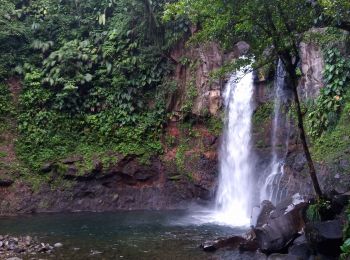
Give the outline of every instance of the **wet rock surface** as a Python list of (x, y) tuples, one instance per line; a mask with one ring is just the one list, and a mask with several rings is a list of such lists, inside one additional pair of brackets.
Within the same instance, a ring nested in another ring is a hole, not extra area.
[[(327, 221), (311, 222), (306, 218), (306, 210), (310, 204), (303, 199), (298, 193), (294, 196), (283, 201), (274, 207), (269, 201), (263, 201), (260, 206), (260, 212), (255, 218), (259, 220), (244, 236), (238, 237), (223, 238), (216, 241), (204, 243), (201, 247), (204, 251), (212, 252), (217, 250), (228, 249), (238, 249), (242, 252), (265, 253), (255, 259), (288, 260), (329, 259), (337, 259), (340, 254), (340, 247), (343, 242), (343, 229), (344, 223), (339, 219), (335, 219)], [(345, 194), (340, 195), (333, 195), (333, 200), (338, 200), (343, 201)], [(342, 212), (345, 208), (345, 204), (343, 204), (338, 213)], [(340, 207), (336, 205), (332, 207)]]
[(321, 222), (311, 222), (306, 225), (306, 237), (308, 241), (312, 248), (323, 255), (330, 256), (338, 256), (340, 253), (340, 247), (343, 242), (343, 223), (339, 219), (334, 220)]
[[(22, 257), (32, 257), (36, 259), (52, 254), (57, 246), (53, 246), (47, 243), (40, 242), (37, 238), (29, 236), (23, 236), (17, 237), (6, 235), (0, 235), (0, 259), (15, 260), (22, 259)], [(55, 245), (60, 244), (59, 248), (64, 245), (60, 243), (56, 243)]]
[(307, 208), (307, 203), (301, 203), (297, 205), (293, 205), (293, 207), (290, 211), (286, 211), (282, 214), (278, 214), (273, 212), (270, 215), (270, 219), (267, 220), (267, 223), (260, 227), (254, 229), (259, 246), (260, 249), (266, 252), (274, 252), (279, 251), (283, 249), (292, 241), (297, 237), (299, 232), (301, 232), (305, 224), (303, 217), (303, 211)]
[(243, 243), (247, 240), (242, 237), (238, 236), (234, 236), (234, 237), (227, 238), (223, 238), (213, 241), (208, 241), (199, 246), (206, 252), (213, 252), (221, 248), (226, 248), (237, 249)]
[(261, 227), (265, 224), (266, 224), (270, 216), (270, 213), (276, 209), (274, 205), (269, 201), (268, 200), (264, 200), (260, 205), (260, 207), (256, 207), (253, 211), (254, 216), (252, 217), (255, 218), (251, 221), (253, 221), (252, 225), (253, 225), (256, 227)]

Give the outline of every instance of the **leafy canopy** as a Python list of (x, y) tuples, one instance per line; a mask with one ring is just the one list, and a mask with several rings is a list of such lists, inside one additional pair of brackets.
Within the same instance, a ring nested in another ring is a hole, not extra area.
[[(257, 60), (257, 63), (272, 57), (282, 56), (282, 54), (288, 53), (291, 55), (298, 56), (297, 46), (301, 39), (299, 35), (312, 27), (315, 15), (314, 10), (310, 4), (306, 1), (294, 0), (249, 0), (245, 1), (241, 0), (230, 1), (212, 0), (211, 1), (199, 0), (188, 1), (184, 0), (180, 0), (179, 2), (168, 5), (164, 17), (166, 21), (174, 17), (177, 18), (183, 16), (189, 17), (194, 24), (198, 24), (201, 29), (199, 33), (195, 35), (193, 40), (216, 40), (221, 42), (223, 46), (229, 49), (239, 40), (243, 40), (249, 43), (251, 47), (251, 52)], [(270, 51), (269, 55), (265, 55), (267, 50)]]

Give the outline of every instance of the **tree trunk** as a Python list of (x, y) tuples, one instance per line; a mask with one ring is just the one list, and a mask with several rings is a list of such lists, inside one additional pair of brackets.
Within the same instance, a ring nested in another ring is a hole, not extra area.
[(295, 105), (296, 105), (299, 135), (301, 140), (305, 156), (308, 164), (309, 172), (312, 182), (314, 190), (316, 194), (317, 198), (322, 198), (322, 192), (318, 180), (316, 173), (315, 167), (311, 156), (309, 148), (307, 143), (305, 131), (303, 123), (303, 118), (297, 89), (298, 83), (297, 76), (295, 70), (299, 59), (297, 56), (293, 64), (293, 59), (289, 52), (280, 52), (278, 56), (282, 59), (286, 70), (290, 77), (291, 87), (293, 92)]
[(300, 102), (298, 95), (297, 88), (298, 83), (296, 74), (293, 66), (292, 71), (290, 67), (287, 69), (291, 78), (292, 89), (294, 96), (294, 100), (296, 107), (297, 112), (298, 126), (300, 138), (302, 143), (304, 152), (308, 165), (309, 169), (309, 173), (312, 181), (313, 187), (315, 191), (317, 198), (321, 198), (322, 197), (322, 193), (318, 180), (316, 173), (315, 167), (311, 156), (309, 148), (307, 143), (305, 131), (303, 123), (303, 118), (301, 109)]

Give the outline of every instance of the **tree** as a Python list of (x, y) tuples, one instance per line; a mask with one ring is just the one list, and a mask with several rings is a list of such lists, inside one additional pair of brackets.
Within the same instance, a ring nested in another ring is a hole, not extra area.
[(326, 24), (334, 26), (344, 30), (350, 31), (350, 1), (342, 0), (319, 0), (318, 3), (321, 9), (320, 11), (321, 13), (320, 17)]
[(1, 54), (0, 65), (0, 81), (10, 76), (9, 70), (10, 71), (13, 69), (21, 58), (21, 53), (23, 45), (26, 41), (25, 36), (25, 29), (22, 23), (19, 22), (15, 5), (15, 1), (11, 0), (5, 0), (1, 2), (0, 15), (0, 50)]
[[(303, 33), (309, 30), (314, 25), (314, 17), (316, 17), (315, 9), (308, 1), (292, 0), (233, 0), (229, 1), (215, 0), (195, 0), (189, 1), (185, 0), (181, 0), (177, 3), (168, 5), (164, 18), (187, 16), (195, 23), (199, 24), (201, 28), (199, 34), (194, 36), (194, 40), (218, 40), (226, 49), (233, 45), (237, 40), (243, 40), (249, 43), (251, 47), (251, 53), (255, 61), (255, 66), (258, 66), (281, 59), (290, 78), (290, 87), (293, 92), (297, 112), (298, 126), (300, 137), (308, 164), (309, 172), (313, 185), (317, 197), (322, 197), (322, 194), (311, 155), (309, 149), (303, 124), (303, 119), (297, 90), (298, 80), (296, 70), (300, 61), (299, 52), (299, 46)], [(267, 58), (266, 50), (271, 50)]]

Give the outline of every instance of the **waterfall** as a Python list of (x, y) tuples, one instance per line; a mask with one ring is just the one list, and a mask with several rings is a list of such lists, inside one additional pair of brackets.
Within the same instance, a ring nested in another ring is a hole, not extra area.
[[(274, 106), (274, 116), (272, 124), (271, 144), (272, 146), (272, 157), (269, 169), (271, 170), (264, 182), (263, 186), (261, 190), (260, 195), (261, 200), (269, 200), (274, 204), (278, 203), (281, 199), (283, 195), (280, 187), (280, 183), (284, 173), (284, 163), (286, 156), (288, 148), (290, 125), (290, 123), (285, 113), (283, 113), (284, 104), (288, 101), (288, 93), (285, 88), (286, 84), (286, 72), (284, 68), (283, 64), (280, 59), (277, 66), (277, 70), (276, 77), (274, 87), (275, 91)], [(285, 129), (286, 131), (284, 143), (285, 149), (285, 153), (281, 156), (279, 156), (277, 150), (277, 146), (280, 140), (279, 131), (283, 131)]]
[(216, 209), (214, 214), (217, 221), (232, 226), (242, 226), (250, 224), (250, 216), (252, 205), (251, 200), (253, 191), (252, 174), (251, 132), (253, 107), (253, 72), (246, 72), (251, 68), (246, 68), (232, 75), (226, 87), (224, 95), (224, 101), (226, 114), (225, 123), (225, 127), (219, 156), (220, 166), (220, 175), (216, 199)]

